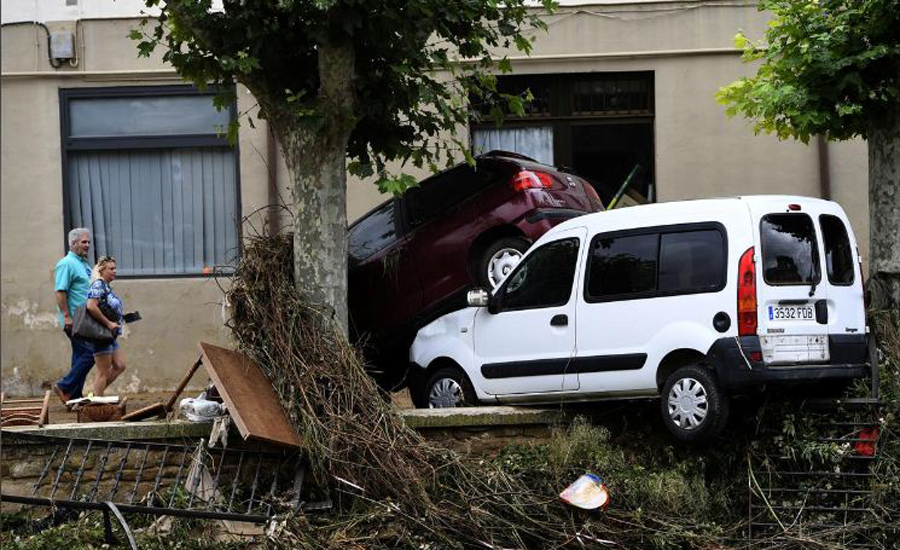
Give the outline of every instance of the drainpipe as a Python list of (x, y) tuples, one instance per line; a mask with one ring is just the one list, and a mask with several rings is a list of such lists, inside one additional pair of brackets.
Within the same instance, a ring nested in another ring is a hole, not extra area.
[(280, 218), (281, 212), (277, 207), (279, 194), (278, 189), (278, 149), (272, 126), (268, 124), (266, 134), (267, 138), (266, 153), (267, 151), (268, 193), (268, 201), (269, 209), (268, 224), (269, 234), (274, 235), (278, 233), (278, 221), (276, 218)]
[(820, 135), (817, 138), (818, 163), (819, 167), (819, 179), (820, 195), (822, 199), (831, 200), (831, 187), (830, 176), (829, 159), (828, 142), (824, 136)]

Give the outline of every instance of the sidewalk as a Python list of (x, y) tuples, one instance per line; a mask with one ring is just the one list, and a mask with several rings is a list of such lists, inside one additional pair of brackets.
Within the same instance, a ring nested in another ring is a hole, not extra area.
[[(158, 402), (165, 402), (171, 397), (172, 391), (152, 392), (133, 394), (117, 394), (114, 387), (107, 392), (110, 395), (117, 395), (121, 398), (127, 397), (126, 412), (131, 412)], [(49, 411), (49, 424), (74, 423), (78, 420), (75, 412), (67, 411), (65, 407), (55, 395), (51, 395)], [(395, 393), (393, 397), (393, 402), (399, 409), (411, 409), (413, 406), (407, 390)], [(200, 393), (196, 390), (185, 390), (181, 395), (175, 405), (176, 413), (179, 401), (186, 397), (194, 397)]]

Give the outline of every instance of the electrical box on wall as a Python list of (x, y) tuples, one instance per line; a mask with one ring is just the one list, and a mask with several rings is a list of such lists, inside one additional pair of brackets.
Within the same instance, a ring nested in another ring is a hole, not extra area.
[(61, 32), (55, 32), (50, 35), (50, 57), (59, 60), (70, 60), (75, 58), (75, 44), (74, 33), (66, 30)]

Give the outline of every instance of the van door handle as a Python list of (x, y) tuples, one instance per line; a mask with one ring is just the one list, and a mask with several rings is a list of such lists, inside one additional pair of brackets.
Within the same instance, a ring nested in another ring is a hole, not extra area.
[(568, 319), (567, 315), (563, 314), (558, 314), (551, 318), (550, 324), (552, 326), (568, 326)]

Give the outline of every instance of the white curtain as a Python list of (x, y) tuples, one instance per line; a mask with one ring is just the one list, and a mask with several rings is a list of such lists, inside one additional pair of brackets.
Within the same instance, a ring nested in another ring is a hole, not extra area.
[(476, 155), (494, 150), (504, 150), (525, 155), (545, 164), (554, 164), (553, 149), (553, 132), (551, 126), (532, 126), (520, 128), (475, 129), (472, 134), (473, 140), (473, 149)]
[(72, 227), (89, 227), (94, 235), (93, 255), (115, 255), (119, 272), (124, 275), (199, 274), (205, 269), (229, 264), (236, 258), (238, 242), (237, 234), (238, 216), (234, 152), (225, 148), (181, 148), (165, 150), (137, 150), (90, 152), (70, 152), (68, 160), (69, 207)]

